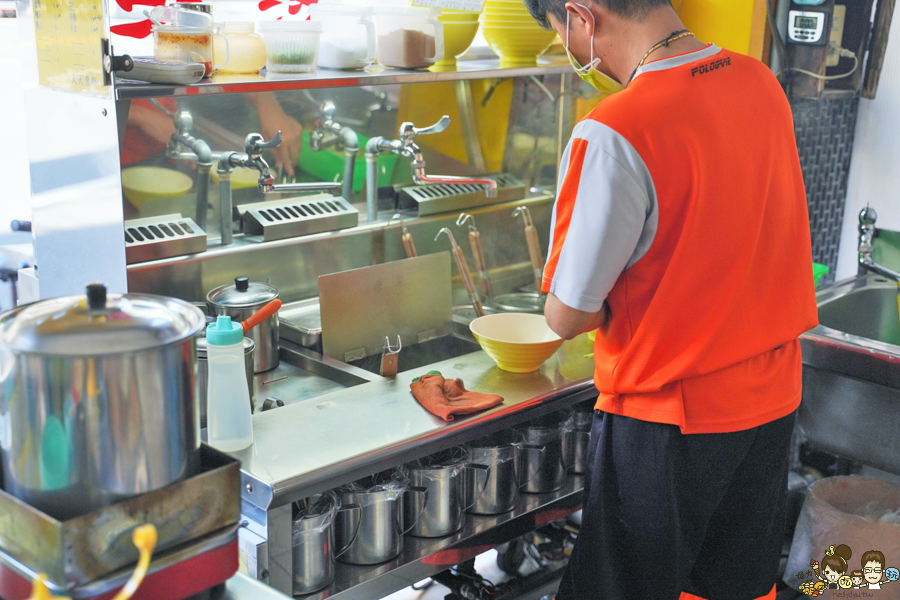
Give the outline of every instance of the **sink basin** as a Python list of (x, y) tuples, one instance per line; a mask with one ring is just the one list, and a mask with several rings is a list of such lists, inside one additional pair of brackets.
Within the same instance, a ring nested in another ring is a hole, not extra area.
[[(446, 335), (401, 349), (398, 365), (398, 373), (407, 371), (481, 350), (477, 342), (454, 335)], [(350, 362), (351, 365), (375, 374), (380, 373), (381, 355), (377, 354)]]
[(817, 292), (820, 325), (801, 336), (803, 355), (803, 399), (799, 414), (799, 423), (807, 439), (821, 448), (887, 471), (900, 474), (900, 439), (895, 425), (900, 421), (900, 320), (897, 301), (898, 289), (895, 283), (877, 275), (862, 275), (833, 284)]

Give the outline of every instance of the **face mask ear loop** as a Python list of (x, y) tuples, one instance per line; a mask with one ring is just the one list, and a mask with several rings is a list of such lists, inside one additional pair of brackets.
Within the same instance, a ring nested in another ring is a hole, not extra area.
[[(599, 58), (594, 58), (593, 41), (592, 37), (590, 47), (590, 61), (587, 65), (583, 66), (579, 69), (575, 69), (576, 73), (580, 75), (585, 75), (597, 66), (601, 62)], [(569, 11), (567, 11), (566, 41), (565, 49), (570, 52), (569, 47), (570, 15)], [(592, 19), (592, 25), (596, 27), (596, 22), (592, 12), (585, 6), (581, 4), (575, 3), (576, 5), (581, 7), (588, 11)]]

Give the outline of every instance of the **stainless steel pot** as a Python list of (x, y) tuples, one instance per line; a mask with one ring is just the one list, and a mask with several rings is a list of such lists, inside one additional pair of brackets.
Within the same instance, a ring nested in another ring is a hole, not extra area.
[(336, 491), (342, 504), (355, 504), (361, 507), (359, 511), (338, 513), (335, 522), (337, 544), (341, 547), (347, 546), (347, 551), (338, 559), (342, 562), (361, 565), (379, 564), (393, 559), (402, 552), (404, 531), (402, 525), (404, 497), (408, 491), (425, 496), (427, 492), (423, 489), (410, 487), (407, 473), (402, 467), (374, 475), (341, 487)]
[(568, 415), (553, 414), (534, 421), (520, 428), (527, 446), (544, 449), (542, 453), (524, 455), (521, 468), (519, 473), (535, 474), (531, 477), (526, 477), (521, 489), (526, 493), (544, 493), (554, 491), (561, 488), (566, 479), (566, 469), (564, 460), (563, 441), (566, 420)]
[(71, 518), (165, 486), (194, 473), (198, 465), (200, 444), (198, 410), (195, 398), (195, 337), (206, 321), (201, 311), (185, 302), (158, 296), (131, 294), (108, 294), (103, 284), (91, 284), (86, 295), (57, 298), (19, 307), (0, 316), (0, 418), (4, 423), (4, 434), (0, 438), (4, 490), (58, 519)]
[[(471, 463), (468, 451), (463, 447), (459, 446), (424, 458), (407, 465), (411, 485), (426, 490), (426, 494), (410, 496), (404, 504), (404, 520), (408, 527), (408, 533), (413, 536), (430, 538), (447, 536), (461, 529), (465, 522), (465, 512), (485, 490), (490, 467), (486, 465)], [(480, 487), (468, 495), (466, 487), (466, 472), (480, 471), (486, 475), (479, 478), (475, 477), (470, 478), (473, 482), (477, 479), (481, 481)], [(466, 501), (469, 496), (473, 497), (473, 501)]]
[[(360, 510), (358, 505), (342, 505), (335, 492), (326, 492), (304, 500), (294, 506), (295, 512), (292, 528), (293, 588), (293, 595), (308, 594), (323, 588), (330, 584), (334, 577), (335, 559), (349, 548), (350, 544), (336, 551), (334, 528), (334, 518), (343, 511)], [(358, 526), (352, 539), (358, 534)]]
[[(513, 510), (518, 504), (520, 497), (520, 488), (536, 476), (544, 450), (538, 447), (525, 446), (523, 433), (511, 428), (466, 444), (472, 462), (491, 467), (489, 471), (471, 470), (466, 473), (467, 479), (468, 513), (485, 515), (498, 514)], [(532, 465), (530, 473), (526, 471), (527, 465)]]
[(582, 474), (588, 470), (588, 458), (587, 453), (590, 440), (593, 412), (592, 408), (580, 408), (572, 413), (566, 424), (564, 436), (564, 463), (569, 473)]
[[(196, 338), (197, 360), (196, 392), (198, 401), (201, 429), (207, 426), (207, 396), (208, 374), (207, 349), (205, 333), (201, 332)], [(251, 412), (255, 409), (254, 386), (254, 366), (255, 344), (249, 337), (244, 337), (244, 363), (250, 396)]]
[[(207, 294), (207, 303), (209, 307), (209, 314), (230, 316), (234, 321), (245, 321), (271, 301), (280, 297), (277, 288), (266, 283), (252, 282), (246, 277), (237, 277), (233, 284), (228, 284), (215, 288)], [(273, 369), (279, 365), (279, 318), (277, 312), (268, 319), (249, 331), (248, 336), (255, 342), (254, 373), (260, 373)]]

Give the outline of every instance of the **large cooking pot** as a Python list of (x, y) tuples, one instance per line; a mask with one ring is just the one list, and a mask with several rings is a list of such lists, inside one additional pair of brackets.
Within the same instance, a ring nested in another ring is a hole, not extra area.
[(91, 284), (85, 296), (61, 297), (24, 306), (0, 315), (0, 417), (4, 424), (0, 444), (4, 490), (58, 519), (67, 519), (104, 507), (128, 497), (158, 489), (195, 472), (199, 462), (198, 408), (194, 394), (194, 338), (206, 320), (200, 310), (186, 302), (158, 296), (131, 294), (107, 294), (103, 284)]
[[(252, 282), (246, 277), (236, 277), (233, 284), (227, 284), (214, 289), (207, 294), (207, 301), (210, 315), (227, 315), (235, 321), (245, 321), (270, 302), (279, 297), (278, 289), (266, 283)], [(254, 373), (260, 373), (273, 369), (279, 365), (279, 318), (277, 312), (246, 334), (255, 342)]]

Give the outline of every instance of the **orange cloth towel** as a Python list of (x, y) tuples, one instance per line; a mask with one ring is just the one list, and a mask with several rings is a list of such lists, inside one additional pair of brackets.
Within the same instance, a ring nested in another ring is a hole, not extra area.
[(436, 370), (413, 380), (410, 386), (411, 392), (416, 399), (425, 409), (449, 422), (454, 420), (454, 415), (466, 415), (493, 407), (503, 402), (503, 397), (496, 394), (489, 394), (467, 391), (460, 379), (446, 379)]

